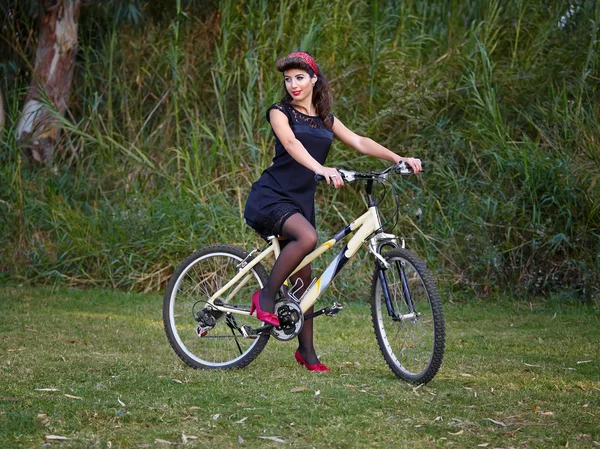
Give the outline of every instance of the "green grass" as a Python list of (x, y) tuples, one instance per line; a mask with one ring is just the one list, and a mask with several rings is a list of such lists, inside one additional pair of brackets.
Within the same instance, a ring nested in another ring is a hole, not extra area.
[[(0, 371), (2, 382), (0, 397), (0, 447), (40, 447), (51, 434), (69, 438), (62, 442), (53, 442), (52, 447), (126, 448), (163, 447), (182, 442), (182, 435), (199, 437), (187, 440), (185, 447), (318, 447), (385, 447), (404, 448), (455, 447), (551, 447), (588, 448), (600, 444), (598, 421), (600, 414), (600, 314), (595, 308), (557, 302), (542, 303), (476, 302), (469, 304), (446, 304), (447, 346), (445, 361), (437, 377), (427, 386), (416, 388), (394, 378), (377, 349), (366, 303), (353, 303), (335, 318), (318, 318), (317, 349), (332, 372), (318, 376), (299, 367), (293, 359), (294, 344), (272, 340), (256, 361), (243, 370), (210, 372), (191, 370), (173, 354), (161, 326), (161, 296), (97, 290), (76, 290), (22, 287), (0, 290)], [(286, 443), (262, 438), (275, 436)]]

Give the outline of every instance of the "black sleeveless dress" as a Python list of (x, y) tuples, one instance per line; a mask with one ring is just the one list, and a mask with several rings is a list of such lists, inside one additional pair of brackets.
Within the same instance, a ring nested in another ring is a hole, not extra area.
[[(275, 134), (275, 155), (272, 165), (264, 171), (258, 181), (253, 184), (246, 203), (244, 215), (247, 223), (263, 236), (280, 235), (285, 220), (295, 213), (301, 213), (315, 227), (314, 197), (316, 189), (316, 183), (313, 172), (296, 161), (286, 150)], [(310, 116), (300, 113), (289, 104), (285, 103), (276, 103), (269, 108), (266, 115), (269, 122), (270, 109), (276, 109), (284, 113), (287, 117), (291, 128), (295, 136), (303, 145), (312, 157), (320, 163), (324, 164), (333, 140), (333, 132), (325, 127), (322, 120), (317, 116)]]

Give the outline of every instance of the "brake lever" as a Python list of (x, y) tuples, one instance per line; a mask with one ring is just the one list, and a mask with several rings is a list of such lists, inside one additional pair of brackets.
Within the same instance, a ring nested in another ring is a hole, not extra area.
[[(409, 166), (406, 162), (402, 161), (395, 165), (396, 166), (394, 170), (397, 174), (404, 175), (409, 175), (414, 173), (412, 167)], [(425, 171), (426, 163), (423, 161), (421, 161), (421, 171), (423, 172)]]

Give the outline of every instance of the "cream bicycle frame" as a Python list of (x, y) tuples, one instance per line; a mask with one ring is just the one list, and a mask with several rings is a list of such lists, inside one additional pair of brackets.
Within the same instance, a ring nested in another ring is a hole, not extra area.
[[(329, 265), (320, 277), (313, 282), (300, 299), (300, 307), (303, 313), (310, 309), (350, 258), (354, 256), (363, 243), (373, 234), (381, 228), (381, 221), (376, 206), (371, 206), (365, 213), (341, 231), (334, 237), (321, 245), (306, 256), (290, 276), (294, 274), (331, 248), (344, 237), (354, 232), (356, 233), (347, 243), (343, 249)], [(242, 269), (224, 286), (215, 293), (207, 302), (216, 310), (223, 312), (249, 315), (249, 311), (226, 305), (252, 277), (250, 271), (254, 266), (273, 254), (276, 259), (280, 254), (280, 246), (276, 235), (268, 238), (270, 245), (250, 262), (243, 261), (240, 265)], [(375, 249), (378, 238), (373, 237), (369, 244), (369, 249), (377, 256)], [(395, 239), (395, 235), (382, 233), (384, 239)], [(216, 300), (224, 296), (223, 305), (214, 304)]]

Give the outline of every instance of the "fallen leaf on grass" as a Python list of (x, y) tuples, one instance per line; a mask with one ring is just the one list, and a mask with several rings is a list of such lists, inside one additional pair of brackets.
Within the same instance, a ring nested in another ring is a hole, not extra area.
[(451, 435), (456, 436), (460, 435), (464, 433), (464, 430), (461, 430), (457, 432), (447, 432)]
[(308, 391), (309, 389), (308, 387), (304, 386), (300, 386), (293, 388), (289, 391), (293, 393), (304, 391)]
[(182, 441), (184, 445), (187, 444), (188, 440), (197, 440), (198, 438), (197, 436), (191, 435), (187, 435), (182, 433)]
[(417, 391), (422, 387), (423, 387), (424, 384), (420, 384), (417, 386), (412, 388), (413, 393), (415, 393), (418, 397), (419, 395)]
[(47, 415), (45, 414), (39, 414), (38, 413), (37, 418), (43, 426), (44, 425), (48, 425), (50, 421)]
[(213, 420), (218, 420), (221, 415), (218, 412), (216, 415), (215, 413), (212, 417)]
[(487, 420), (499, 426), (503, 427), (507, 427), (508, 426), (504, 423), (500, 421), (495, 420), (490, 418), (484, 418)]
[(84, 398), (76, 396), (68, 394), (64, 394), (64, 396), (71, 399), (81, 400)]
[(53, 435), (46, 435), (45, 438), (46, 440), (57, 441), (63, 441), (68, 440), (68, 438), (63, 436)]
[(280, 443), (285, 443), (286, 441), (278, 437), (272, 436), (268, 437), (264, 437), (260, 436), (257, 438), (262, 439), (269, 440)]

